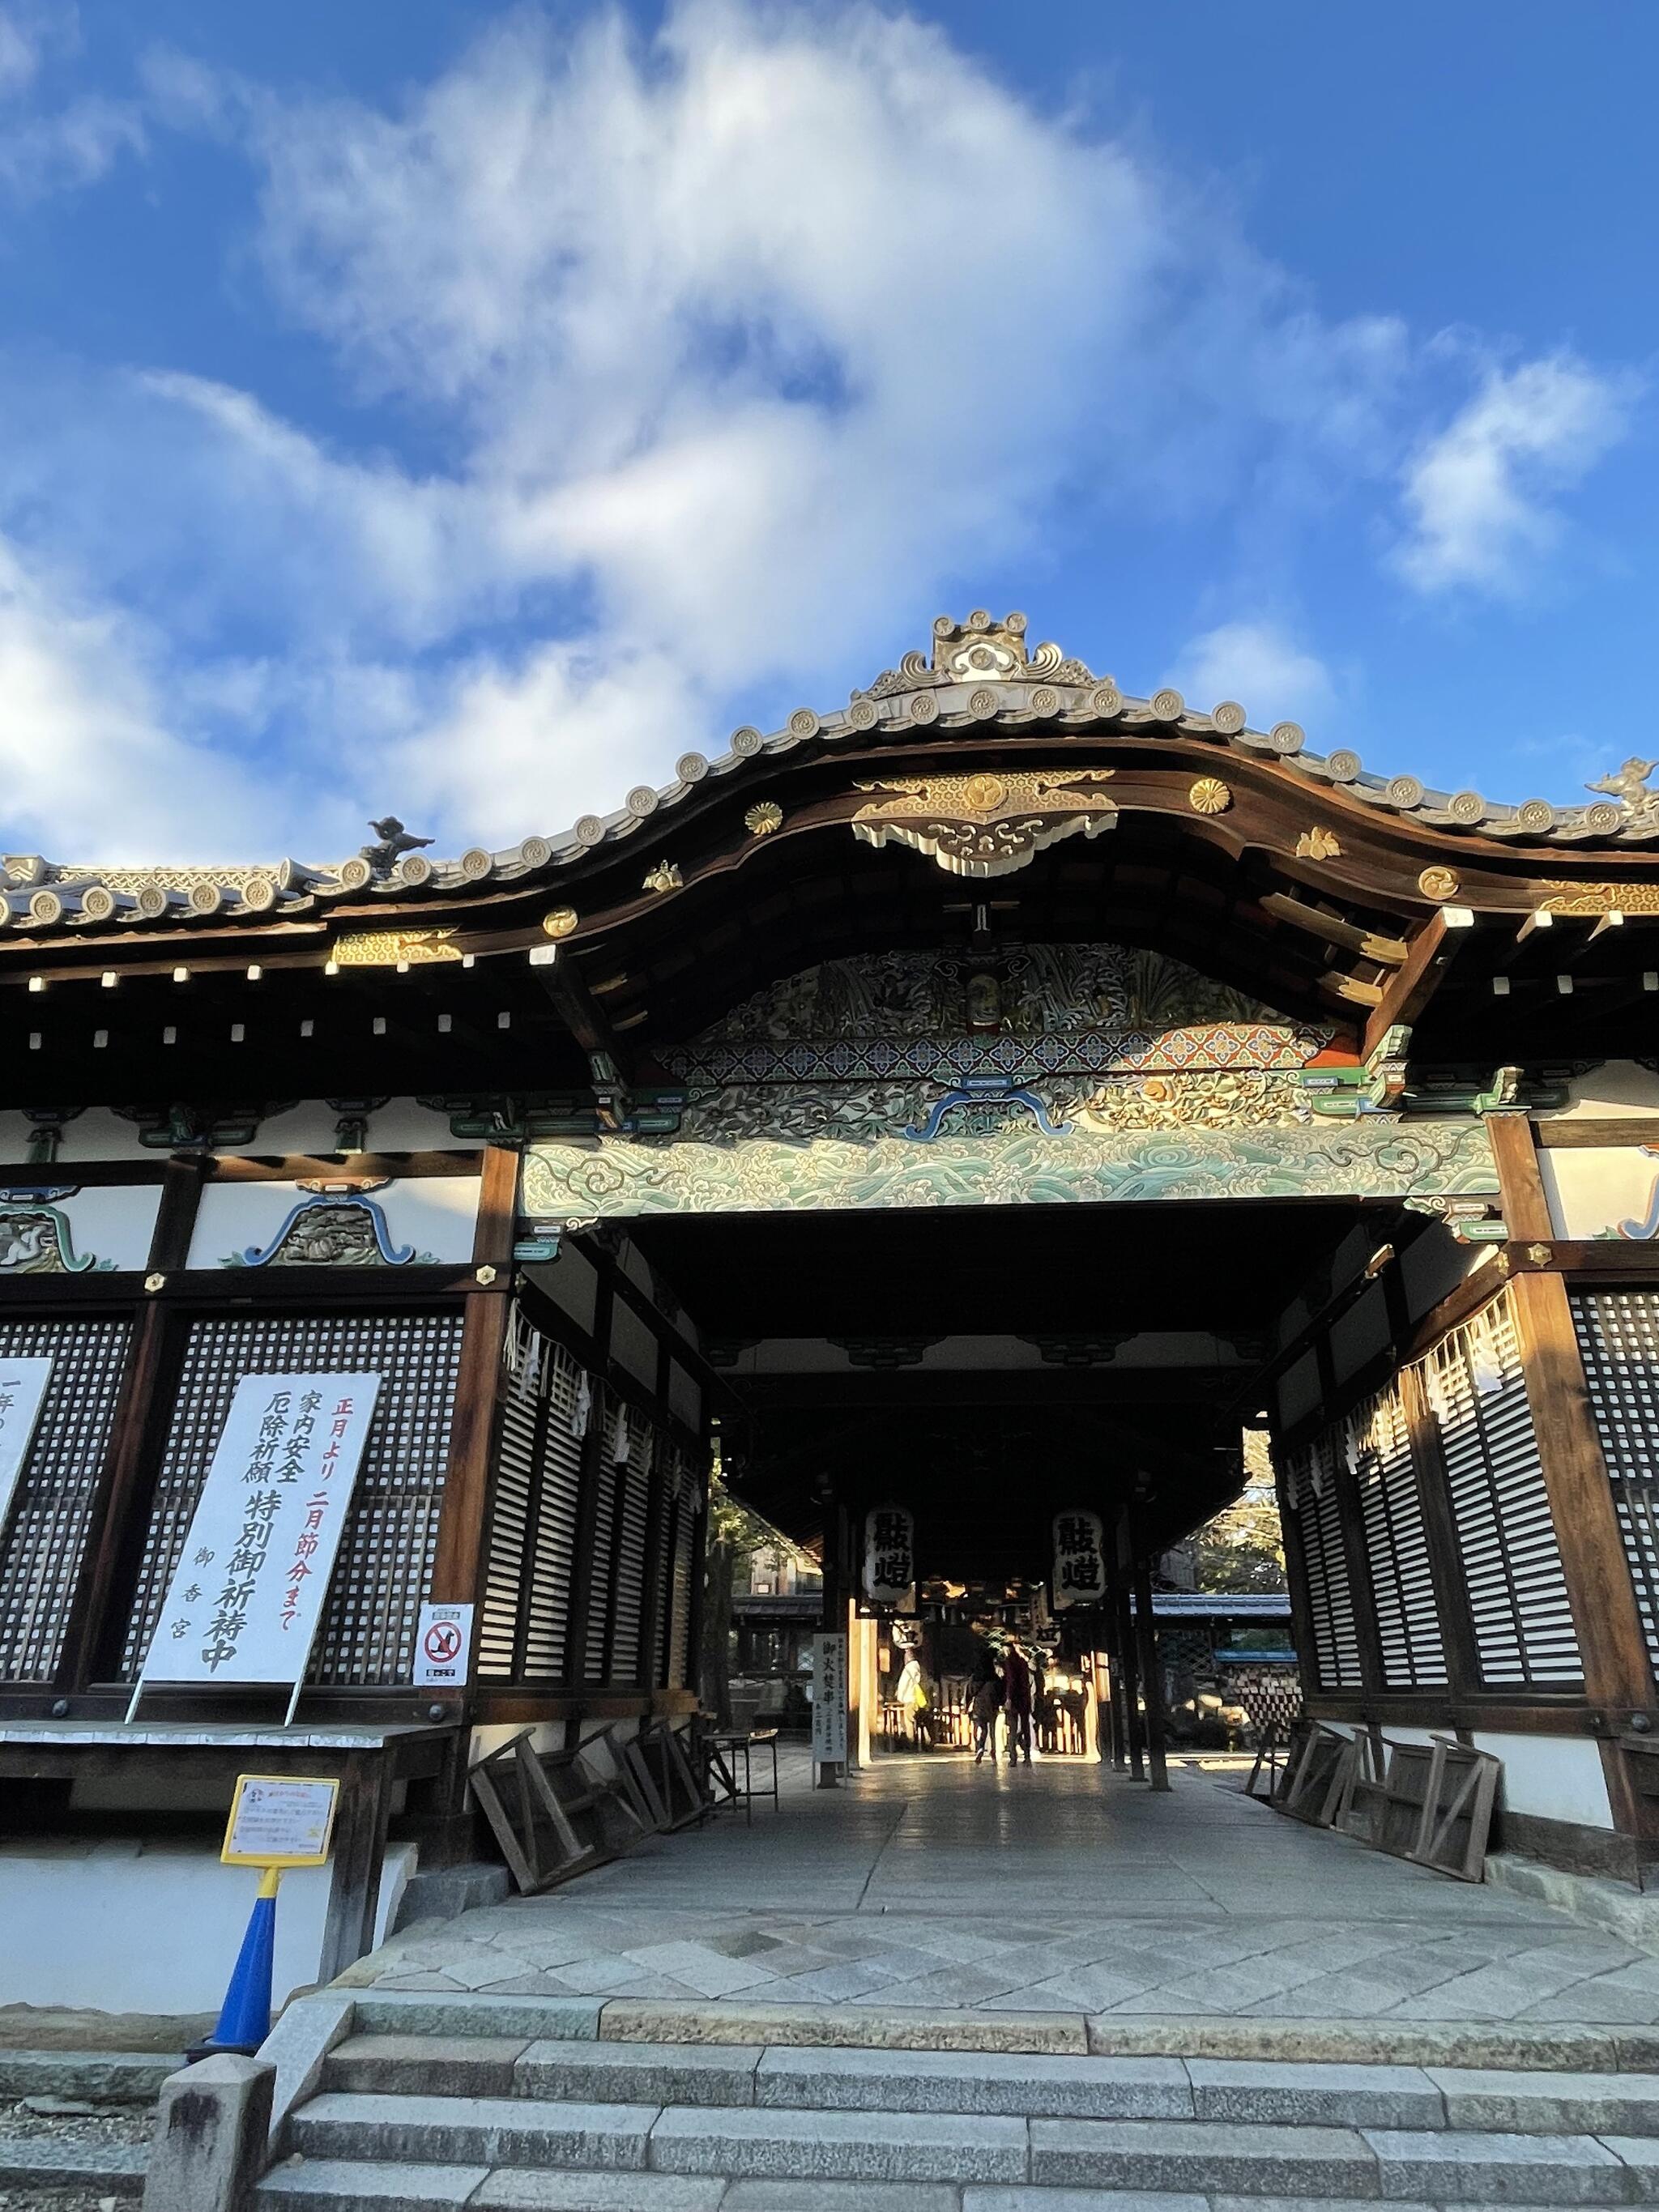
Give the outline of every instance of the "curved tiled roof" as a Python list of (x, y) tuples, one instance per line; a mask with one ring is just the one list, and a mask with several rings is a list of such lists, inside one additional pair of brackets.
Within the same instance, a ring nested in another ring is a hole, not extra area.
[(683, 755), (669, 785), (635, 787), (612, 814), (584, 816), (565, 831), (495, 851), (477, 847), (450, 860), (412, 850), (384, 862), (365, 852), (342, 863), (117, 867), (52, 864), (34, 855), (0, 860), (0, 924), (42, 931), (65, 926), (303, 915), (342, 898), (444, 891), (550, 877), (670, 813), (705, 785), (801, 749), (829, 750), (847, 738), (1048, 726), (1073, 735), (1089, 730), (1159, 738), (1198, 737), (1279, 764), (1314, 788), (1338, 787), (1347, 799), (1437, 830), (1536, 845), (1626, 847), (1659, 841), (1659, 792), (1647, 788), (1656, 763), (1634, 759), (1589, 788), (1600, 794), (1592, 803), (1562, 809), (1537, 798), (1516, 805), (1492, 802), (1472, 789), (1446, 793), (1407, 774), (1388, 778), (1367, 773), (1354, 751), (1311, 752), (1299, 725), (1283, 720), (1265, 732), (1249, 726), (1243, 706), (1227, 701), (1199, 711), (1171, 688), (1138, 699), (1048, 642), (1027, 650), (1025, 617), (975, 611), (963, 624), (942, 616), (934, 623), (932, 659), (914, 652), (836, 711), (799, 708), (776, 732), (740, 728), (722, 756)]

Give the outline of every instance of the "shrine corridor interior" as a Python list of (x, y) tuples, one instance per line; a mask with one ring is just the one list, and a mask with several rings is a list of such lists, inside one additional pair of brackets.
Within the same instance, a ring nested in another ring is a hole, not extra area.
[(1241, 1428), (1266, 1410), (1265, 1386), (1309, 1318), (1328, 1307), (1344, 1260), (1408, 1243), (1431, 1224), (1395, 1207), (1311, 1201), (903, 1209), (881, 1213), (685, 1216), (631, 1224), (632, 1239), (694, 1319), (726, 1397), (719, 1413), (723, 1471), (734, 1494), (823, 1559), (827, 1578), (857, 1579), (846, 1531), (883, 1500), (901, 1499), (913, 1515), (918, 1576), (957, 1583), (1046, 1582), (1052, 1570), (1052, 1518), (1069, 1507), (1127, 1516), (1138, 1554), (1160, 1553), (1230, 1501), (1242, 1486)]

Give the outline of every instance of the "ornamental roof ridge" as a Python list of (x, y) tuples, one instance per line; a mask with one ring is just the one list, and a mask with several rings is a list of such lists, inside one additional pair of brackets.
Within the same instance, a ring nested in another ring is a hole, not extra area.
[(769, 736), (750, 726), (735, 731), (723, 755), (682, 754), (669, 784), (636, 786), (610, 815), (586, 814), (558, 836), (533, 836), (501, 850), (472, 847), (453, 860), (431, 859), (393, 817), (372, 823), (380, 841), (345, 861), (138, 866), (52, 864), (37, 854), (0, 855), (0, 925), (47, 930), (61, 925), (302, 915), (339, 899), (459, 890), (542, 876), (637, 832), (659, 814), (684, 804), (699, 787), (806, 746), (830, 746), (851, 738), (1055, 724), (1066, 735), (1108, 724), (1124, 735), (1219, 739), (1229, 750), (1277, 763), (1313, 787), (1337, 787), (1346, 798), (1430, 828), (1530, 843), (1641, 845), (1659, 839), (1659, 790), (1650, 787), (1659, 761), (1634, 757), (1585, 787), (1601, 796), (1589, 805), (1561, 808), (1539, 798), (1506, 805), (1468, 788), (1447, 794), (1407, 773), (1385, 778), (1365, 771), (1357, 751), (1340, 748), (1324, 757), (1309, 750), (1302, 726), (1285, 720), (1264, 731), (1250, 726), (1243, 704), (1224, 700), (1206, 711), (1190, 708), (1173, 686), (1139, 699), (1049, 641), (1028, 647), (1026, 616), (974, 610), (963, 623), (943, 614), (933, 624), (930, 656), (913, 650), (836, 711), (799, 708)]

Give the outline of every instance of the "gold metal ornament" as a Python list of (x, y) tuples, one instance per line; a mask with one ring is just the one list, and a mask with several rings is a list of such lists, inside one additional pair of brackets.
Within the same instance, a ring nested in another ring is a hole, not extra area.
[(562, 939), (573, 933), (578, 927), (579, 918), (574, 908), (565, 907), (550, 912), (544, 919), (542, 926), (544, 933), (552, 939)]
[(1419, 878), (1419, 889), (1425, 897), (1442, 902), (1455, 898), (1461, 888), (1459, 878), (1451, 869), (1443, 866), (1431, 866), (1421, 872)]
[(784, 817), (782, 810), (775, 802), (757, 803), (746, 811), (744, 818), (746, 828), (753, 836), (761, 837), (773, 834), (781, 826)]
[(644, 878), (643, 889), (662, 895), (683, 888), (683, 878), (679, 866), (665, 858), (653, 866)]
[(459, 962), (463, 957), (459, 948), (451, 942), (456, 933), (453, 927), (426, 927), (344, 933), (335, 941), (331, 957), (340, 967), (398, 967)]
[(1189, 789), (1189, 801), (1194, 811), (1205, 815), (1213, 816), (1227, 810), (1232, 805), (1233, 795), (1229, 786), (1218, 777), (1203, 777), (1195, 781)]
[(1341, 856), (1342, 848), (1335, 834), (1323, 826), (1316, 826), (1302, 833), (1297, 841), (1296, 853), (1297, 857), (1319, 860), (1332, 859)]

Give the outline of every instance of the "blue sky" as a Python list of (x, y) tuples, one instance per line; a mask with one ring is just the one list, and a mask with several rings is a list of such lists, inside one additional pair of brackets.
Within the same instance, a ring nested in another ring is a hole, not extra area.
[(0, 848), (79, 860), (338, 855), (389, 807), (453, 849), (556, 830), (744, 723), (836, 702), (926, 638), (934, 613), (1008, 608), (1129, 690), (1242, 699), (1256, 724), (1300, 718), (1316, 746), (1503, 799), (1576, 799), (1584, 780), (1649, 747), (1650, 614), (1659, 553), (1652, 88), (1659, 15), (1622, 1), (1328, 4), (876, 8), (711, 0), (634, 9), (406, 0), (204, 9), (198, 0), (0, 0)]

